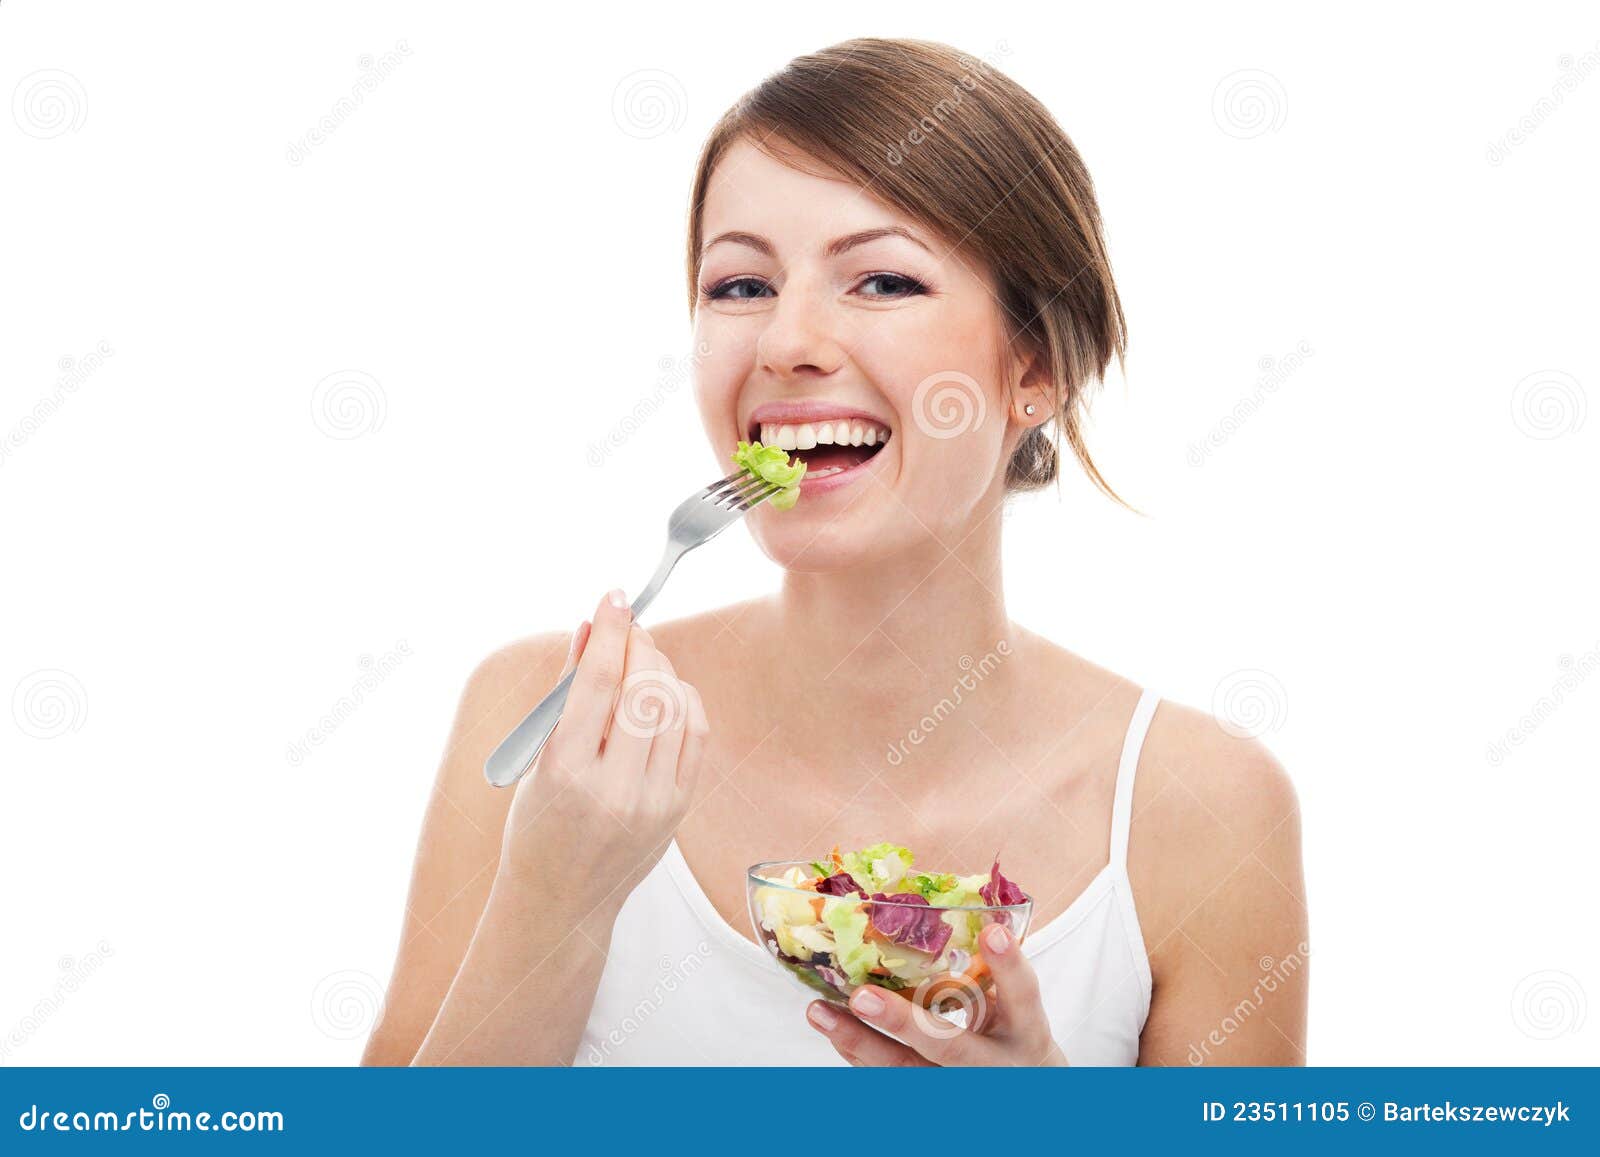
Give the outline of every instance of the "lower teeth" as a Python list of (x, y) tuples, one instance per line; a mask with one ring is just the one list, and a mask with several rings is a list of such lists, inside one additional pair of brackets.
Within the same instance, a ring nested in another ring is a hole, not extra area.
[(813, 471), (808, 471), (806, 477), (817, 478), (829, 476), (843, 471), (843, 467), (830, 466)]

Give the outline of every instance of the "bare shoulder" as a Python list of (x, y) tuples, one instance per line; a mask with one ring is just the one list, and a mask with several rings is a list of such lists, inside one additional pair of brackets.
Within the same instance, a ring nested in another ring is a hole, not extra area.
[[(1308, 925), (1297, 794), (1285, 768), (1260, 739), (1238, 733), (1203, 711), (1164, 699), (1154, 714), (1138, 766), (1127, 864), (1153, 982), (1152, 1006), (1141, 1041), (1141, 1064), (1297, 1064), (1305, 1061)], [(1241, 1010), (1260, 1013), (1242, 1027), (1220, 1033)], [(1262, 996), (1262, 975), (1271, 977)]]
[(1298, 804), (1293, 784), (1285, 768), (1261, 740), (1224, 724), (1209, 713), (1164, 698), (1153, 716), (1141, 760), (1135, 804), (1158, 795), (1176, 795), (1175, 805), (1157, 812), (1157, 821), (1180, 826), (1163, 834), (1194, 837), (1218, 825), (1245, 837), (1253, 833), (1259, 838), (1298, 819)]
[(1285, 956), (1305, 940), (1306, 917), (1298, 798), (1288, 772), (1265, 744), (1190, 706), (1164, 699), (1155, 712), (1139, 762), (1129, 843), (1129, 869), (1144, 938), (1158, 983), (1190, 967), (1248, 971), (1251, 961)]

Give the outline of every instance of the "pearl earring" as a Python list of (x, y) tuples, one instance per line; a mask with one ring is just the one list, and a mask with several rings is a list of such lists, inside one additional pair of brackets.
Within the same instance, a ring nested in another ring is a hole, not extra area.
[(1029, 416), (1035, 415), (1036, 407), (1034, 404), (1029, 403), (1024, 406), (1024, 413)]

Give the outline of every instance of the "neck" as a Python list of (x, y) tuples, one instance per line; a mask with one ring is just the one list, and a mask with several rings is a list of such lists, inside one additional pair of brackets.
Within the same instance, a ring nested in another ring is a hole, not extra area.
[(998, 503), (958, 541), (948, 546), (930, 537), (902, 555), (849, 570), (815, 574), (787, 572), (773, 609), (780, 638), (802, 640), (797, 652), (807, 661), (801, 680), (814, 702), (849, 704), (857, 711), (926, 697), (931, 688), (946, 687), (985, 656), (1014, 645), (1013, 629), (1006, 612), (1001, 583), (1001, 516)]

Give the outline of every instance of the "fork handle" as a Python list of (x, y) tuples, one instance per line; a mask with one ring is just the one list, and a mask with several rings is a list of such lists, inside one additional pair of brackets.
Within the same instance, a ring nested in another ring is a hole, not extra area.
[[(505, 787), (514, 784), (530, 770), (560, 719), (576, 672), (575, 668), (566, 675), (502, 741), (489, 756), (484, 767), (486, 779), (492, 786)], [(658, 568), (645, 588), (632, 604), (631, 613), (635, 621), (656, 597), (684, 551), (670, 541)]]
[(510, 786), (519, 780), (534, 763), (560, 718), (576, 673), (575, 669), (566, 675), (502, 741), (488, 757), (484, 769), (488, 782), (495, 787)]

